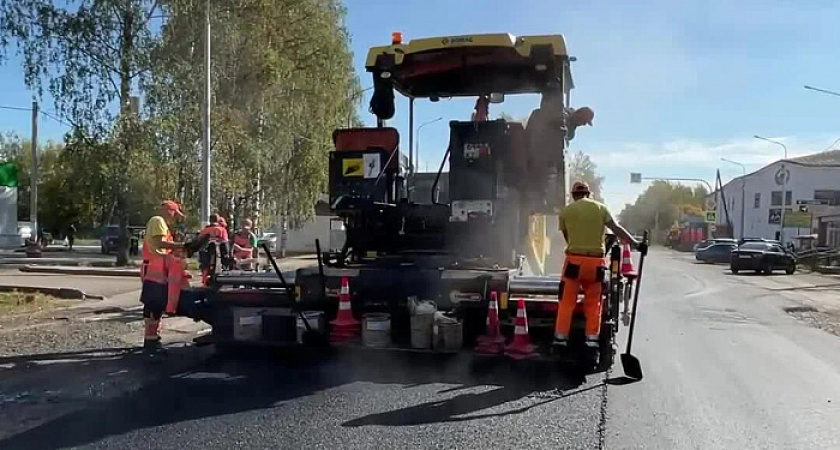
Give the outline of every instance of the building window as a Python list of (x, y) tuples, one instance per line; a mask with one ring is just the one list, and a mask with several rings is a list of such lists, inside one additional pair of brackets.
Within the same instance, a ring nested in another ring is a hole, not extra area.
[[(771, 206), (781, 206), (782, 198), (782, 191), (771, 191)], [(786, 191), (785, 200), (785, 205), (792, 205), (792, 191)]]
[(758, 209), (759, 207), (760, 209), (761, 198), (761, 194), (759, 193), (755, 193), (754, 200), (754, 208)]
[(840, 191), (834, 190), (815, 190), (813, 199), (819, 204), (835, 206), (840, 206)]

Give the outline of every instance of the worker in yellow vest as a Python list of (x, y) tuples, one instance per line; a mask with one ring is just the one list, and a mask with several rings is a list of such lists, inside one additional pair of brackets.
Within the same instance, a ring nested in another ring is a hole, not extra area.
[(159, 214), (150, 218), (147, 224), (143, 246), (143, 261), (141, 266), (142, 288), (140, 301), (144, 304), (143, 313), (145, 323), (144, 344), (144, 350), (153, 353), (161, 352), (160, 323), (168, 302), (168, 283), (169, 267), (172, 263), (172, 259), (177, 256), (184, 248), (184, 242), (174, 242), (170, 226), (174, 225), (179, 218), (184, 217), (179, 204), (169, 199), (161, 203)]

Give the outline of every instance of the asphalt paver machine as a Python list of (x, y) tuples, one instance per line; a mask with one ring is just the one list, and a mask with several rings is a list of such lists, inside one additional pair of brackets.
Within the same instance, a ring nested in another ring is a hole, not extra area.
[[(365, 65), (375, 85), (369, 109), (376, 117), (376, 127), (337, 129), (332, 136), (336, 148), (329, 154), (329, 196), (331, 214), (342, 219), (347, 233), (342, 250), (318, 252), (318, 265), (284, 274), (223, 272), (214, 276), (201, 306), (191, 314), (212, 324), (215, 342), (300, 343), (300, 321), (328, 336), (331, 322), (338, 315), (341, 280), (347, 281), (353, 317), (360, 320), (367, 314), (378, 313), (389, 316), (390, 347), (411, 348), (411, 306), (415, 300), (427, 300), (462, 323), (463, 350), (474, 348), (476, 338), (486, 332), (490, 298), (497, 298), (502, 334), (509, 339), (514, 333), (518, 299), (525, 299), (530, 338), (540, 355), (549, 355), (559, 296), (562, 241), (557, 230), (556, 214), (566, 203), (566, 150), (576, 127), (585, 123), (570, 106), (571, 62), (563, 36), (518, 36), (494, 34), (424, 38), (406, 42), (395, 32), (390, 45), (370, 49)], [(449, 121), (449, 144), (438, 170), (430, 174), (416, 173), (413, 153), (414, 101), (423, 100), (434, 102), (457, 97), (476, 98), (476, 111), (473, 119)], [(615, 242), (608, 242), (611, 276), (605, 282), (601, 347), (587, 360), (603, 368), (612, 364), (622, 280), (619, 271), (620, 250)], [(518, 94), (539, 94), (543, 101), (526, 124), (487, 117), (487, 106)], [(409, 98), (408, 141), (403, 142), (396, 128), (388, 125), (396, 110), (396, 93)], [(583, 318), (576, 312), (571, 341), (582, 340)], [(309, 323), (311, 318), (321, 314), (320, 323)]]

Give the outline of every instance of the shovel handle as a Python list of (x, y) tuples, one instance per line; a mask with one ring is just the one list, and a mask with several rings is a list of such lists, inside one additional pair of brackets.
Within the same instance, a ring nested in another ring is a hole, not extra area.
[(649, 232), (646, 230), (643, 235), (644, 250), (642, 251), (639, 263), (639, 267), (634, 294), (631, 320), (629, 328), (628, 343), (627, 341), (626, 353), (630, 355), (637, 313), (637, 307), (642, 278), (644, 262), (647, 254), (647, 249), (649, 236)]

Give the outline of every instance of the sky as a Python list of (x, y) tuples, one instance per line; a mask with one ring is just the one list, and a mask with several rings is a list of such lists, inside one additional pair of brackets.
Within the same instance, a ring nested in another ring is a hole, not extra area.
[[(570, 54), (578, 58), (572, 67), (576, 87), (571, 94), (572, 107), (590, 106), (595, 112), (594, 126), (579, 129), (569, 151), (587, 152), (605, 178), (603, 198), (616, 214), (627, 203), (632, 203), (648, 184), (629, 184), (630, 172), (640, 172), (645, 177), (701, 178), (713, 183), (718, 168), (724, 182), (743, 173), (739, 166), (721, 161), (722, 156), (744, 164), (748, 173), (784, 156), (781, 147), (752, 138), (756, 134), (785, 142), (790, 157), (827, 150), (840, 138), (840, 97), (806, 90), (804, 84), (840, 92), (840, 26), (840, 3), (833, 0), (786, 1), (714, 0), (701, 2), (647, 1), (621, 2), (601, 0), (578, 2), (523, 0), (515, 1), (481, 0), (344, 0), (348, 11), (346, 25), (351, 35), (355, 66), (365, 88), (373, 83), (363, 67), (368, 48), (390, 43), (391, 31), (401, 31), (405, 41), (422, 37), (485, 33), (510, 33), (514, 35), (564, 34)], [(415, 105), (415, 125), (443, 117), (424, 127), (420, 135), (420, 168), (436, 169), (448, 143), (448, 120), (469, 120), (474, 100), (463, 99), (431, 103), (419, 100)], [(0, 106), (29, 106), (33, 97), (25, 87), (19, 60), (14, 58), (0, 68)], [(491, 116), (503, 112), (524, 120), (539, 101), (537, 96), (516, 96), (491, 106)], [(0, 132), (12, 130), (28, 136), (30, 128), (30, 113), (0, 109)], [(39, 122), (39, 140), (60, 139), (66, 127), (44, 116)], [(400, 99), (391, 126), (398, 127), (407, 147), (407, 99)], [(375, 122), (366, 107), (370, 92), (366, 92), (361, 115), (369, 125)], [(53, 109), (48, 98), (42, 108)]]

